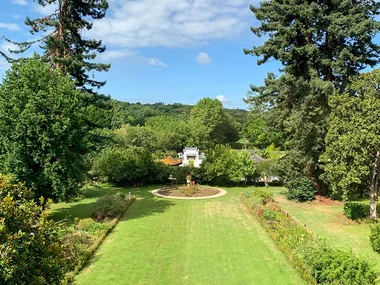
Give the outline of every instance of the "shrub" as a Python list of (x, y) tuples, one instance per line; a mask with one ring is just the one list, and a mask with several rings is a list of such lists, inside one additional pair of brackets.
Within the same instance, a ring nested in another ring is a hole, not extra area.
[(93, 216), (100, 220), (106, 217), (109, 218), (113, 218), (117, 216), (122, 213), (124, 208), (124, 202), (114, 195), (113, 196), (109, 195), (110, 196), (105, 196), (98, 199), (94, 205)]
[(312, 266), (312, 273), (315, 277), (318, 284), (348, 284), (353, 285), (376, 284), (377, 275), (370, 267), (369, 263), (365, 260), (358, 259), (352, 252), (347, 252), (324, 246), (320, 249), (315, 249), (309, 252), (305, 257)]
[(48, 219), (49, 200), (45, 205), (43, 198), (38, 204), (30, 198), (32, 194), (22, 183), (14, 183), (11, 176), (0, 175), (0, 284), (58, 284), (63, 277), (64, 272), (67, 267), (65, 256), (64, 248), (58, 236), (59, 228), (53, 221)]
[(299, 202), (302, 202), (311, 201), (315, 199), (316, 190), (312, 182), (308, 179), (304, 177), (298, 177), (300, 178), (295, 178), (287, 185), (288, 191), (286, 195), (287, 198), (291, 200), (295, 200)]
[(373, 227), (371, 227), (370, 240), (371, 245), (374, 251), (380, 253), (380, 224), (378, 224)]
[(196, 186), (187, 186), (185, 187), (181, 187), (180, 186), (179, 191), (182, 193), (186, 196), (191, 196), (198, 192), (200, 189)]
[(346, 202), (344, 205), (344, 214), (350, 219), (355, 220), (365, 218), (367, 215), (365, 207), (363, 204), (354, 202)]
[(126, 195), (122, 192), (117, 192), (114, 196), (122, 201), (124, 201), (126, 197)]
[[(254, 193), (249, 197), (242, 194), (242, 199), (259, 218), (259, 220), (269, 233), (273, 239), (289, 259), (293, 265), (307, 282), (309, 284), (351, 284), (362, 285), (377, 284), (377, 274), (371, 267), (368, 261), (358, 258), (351, 252), (347, 252), (331, 248), (307, 231), (304, 226), (295, 221), (292, 217), (284, 213), (278, 206), (270, 205), (262, 205), (259, 200), (255, 198)], [(375, 230), (380, 234), (380, 228)]]
[(151, 181), (152, 182), (156, 184), (166, 184), (170, 175), (173, 174), (173, 167), (169, 165), (166, 165), (160, 162), (156, 162), (153, 166), (153, 170), (151, 176), (152, 176)]
[(261, 204), (264, 205), (272, 201), (273, 199), (273, 194), (269, 191), (265, 189), (256, 189), (253, 193), (252, 191), (253, 196), (260, 201)]
[(79, 231), (92, 234), (93, 235), (96, 237), (103, 233), (104, 232), (111, 226), (108, 225), (110, 224), (106, 222), (102, 223), (96, 222), (91, 218), (88, 218), (84, 219), (79, 219), (76, 225), (76, 229)]
[(105, 149), (94, 159), (93, 170), (95, 174), (101, 177), (105, 180), (114, 183), (119, 183), (150, 180), (154, 178), (154, 162), (149, 151), (145, 149), (136, 147), (131, 147), (127, 148), (109, 148)]

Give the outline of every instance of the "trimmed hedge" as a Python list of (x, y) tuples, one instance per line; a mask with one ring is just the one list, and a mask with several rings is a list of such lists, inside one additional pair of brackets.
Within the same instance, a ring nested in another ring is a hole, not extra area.
[(371, 227), (370, 240), (371, 245), (374, 251), (380, 253), (380, 224), (378, 224), (373, 227)]
[(300, 177), (292, 180), (287, 184), (288, 191), (286, 195), (287, 198), (291, 200), (295, 200), (299, 202), (303, 202), (310, 201), (314, 200), (317, 192), (311, 180), (304, 177)]
[(271, 202), (263, 204), (257, 196), (262, 194), (254, 192), (250, 193), (246, 192), (245, 195), (241, 195), (242, 200), (249, 209), (255, 215), (271, 237), (288, 258), (292, 265), (307, 283), (312, 284), (339, 284), (366, 285), (375, 284), (378, 280), (377, 274), (366, 260), (359, 259), (351, 252), (342, 251), (332, 248), (325, 243), (321, 241), (303, 225), (291, 217), (287, 212), (283, 210), (275, 203)]
[(367, 214), (365, 205), (360, 203), (354, 202), (346, 202), (345, 204), (344, 202), (344, 207), (343, 212), (344, 210), (344, 215), (350, 219), (355, 220), (364, 218), (369, 215), (367, 215)]

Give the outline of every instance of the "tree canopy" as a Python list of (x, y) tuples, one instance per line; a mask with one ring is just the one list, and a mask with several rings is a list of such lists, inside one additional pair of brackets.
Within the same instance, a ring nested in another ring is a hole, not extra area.
[(25, 182), (26, 186), (35, 193), (37, 197), (42, 196), (57, 199), (65, 199), (76, 194), (85, 176), (86, 170), (83, 157), (87, 150), (86, 138), (87, 132), (86, 124), (83, 119), (83, 94), (75, 88), (75, 84), (69, 76), (65, 76), (58, 70), (52, 72), (49, 65), (44, 63), (37, 59), (26, 59), (13, 64), (11, 69), (7, 71), (3, 83), (0, 87), (0, 173), (13, 173), (16, 181)]
[[(379, 62), (380, 54), (380, 47), (372, 40), (379, 30), (380, 24), (376, 19), (380, 12), (380, 3), (376, 1), (338, 1), (274, 0), (261, 2), (258, 7), (251, 6), (252, 11), (260, 23), (258, 27), (250, 28), (257, 37), (268, 36), (263, 45), (244, 50), (246, 54), (259, 57), (258, 64), (266, 63), (271, 59), (277, 60), (282, 64), (281, 75), (277, 77), (273, 73), (269, 73), (265, 81), (265, 85), (260, 87), (252, 86), (250, 94), (245, 100), (255, 109), (263, 107), (271, 124), (287, 138), (286, 143), (293, 152), (298, 152), (297, 156), (307, 158), (302, 168), (307, 168), (307, 172), (315, 178), (321, 188), (324, 188), (319, 176), (324, 171), (319, 164), (319, 157), (325, 148), (324, 140), (327, 130), (327, 124), (326, 120), (330, 112), (328, 99), (336, 88), (342, 93), (350, 82), (352, 76), (358, 75), (360, 71), (369, 66), (374, 66)], [(289, 164), (294, 160), (288, 155), (282, 160), (287, 160)], [(299, 169), (290, 165), (290, 169)]]
[(369, 73), (364, 73), (357, 78), (353, 79), (349, 89), (343, 94), (336, 93), (330, 99), (330, 104), (332, 111), (329, 118), (329, 125), (328, 132), (326, 136), (326, 150), (322, 157), (325, 171), (324, 177), (331, 187), (332, 192), (342, 196), (346, 199), (355, 196), (360, 196), (368, 192), (370, 186), (372, 166), (376, 156), (376, 152), (380, 150), (380, 123), (378, 115), (380, 108), (380, 70), (375, 70)]

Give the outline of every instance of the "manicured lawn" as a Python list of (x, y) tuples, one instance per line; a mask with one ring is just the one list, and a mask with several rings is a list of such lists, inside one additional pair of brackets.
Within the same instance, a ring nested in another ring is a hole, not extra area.
[[(85, 268), (80, 272), (76, 279), (76, 284), (134, 284), (289, 284), (304, 284), (258, 222), (245, 210), (240, 201), (239, 194), (244, 188), (229, 188), (226, 196), (208, 200), (177, 200), (154, 197), (149, 191), (155, 187), (145, 187), (141, 189), (124, 189), (124, 192), (131, 192), (138, 197), (115, 228), (108, 236)], [(97, 196), (106, 190), (88, 191), (85, 199), (76, 203), (55, 205), (54, 218), (61, 218), (68, 214), (87, 216)], [(107, 191), (119, 191), (109, 187)]]
[(285, 188), (279, 187), (272, 187), (271, 190), (275, 195), (277, 202), (295, 218), (307, 226), (311, 231), (327, 241), (331, 245), (337, 248), (348, 250), (352, 249), (355, 254), (362, 257), (363, 259), (370, 260), (374, 265), (376, 270), (380, 272), (380, 255), (372, 250), (369, 239), (370, 229), (370, 225), (366, 224), (359, 224), (346, 218), (343, 214), (343, 203), (338, 201), (329, 201), (317, 200), (313, 202), (305, 203), (299, 203), (285, 199), (281, 192), (285, 191)]

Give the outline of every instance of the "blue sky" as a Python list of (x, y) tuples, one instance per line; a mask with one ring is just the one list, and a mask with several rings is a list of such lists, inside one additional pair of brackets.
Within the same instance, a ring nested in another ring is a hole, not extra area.
[[(262, 44), (262, 39), (256, 38), (250, 31), (250, 26), (257, 26), (253, 13), (249, 9), (249, 4), (258, 4), (258, 0), (120, 0), (109, 0), (110, 7), (105, 18), (94, 22), (93, 30), (84, 32), (84, 36), (103, 40), (108, 50), (97, 58), (100, 62), (111, 63), (110, 72), (96, 74), (98, 80), (107, 80), (107, 85), (99, 91), (121, 101), (148, 103), (160, 102), (194, 104), (203, 97), (220, 98), (226, 108), (248, 108), (243, 100), (251, 84), (262, 85), (268, 72), (277, 72), (280, 65), (273, 61), (258, 67), (255, 58), (244, 54), (243, 49)], [(23, 23), (26, 16), (33, 18), (48, 15), (55, 7), (43, 8), (31, 0), (2, 0), (7, 3), (2, 5), (0, 13), (0, 33), (12, 39), (20, 41), (33, 39)], [(0, 59), (0, 74), (4, 74), (8, 65)], [(10, 46), (4, 41), (0, 41), (0, 49), (6, 50)]]

